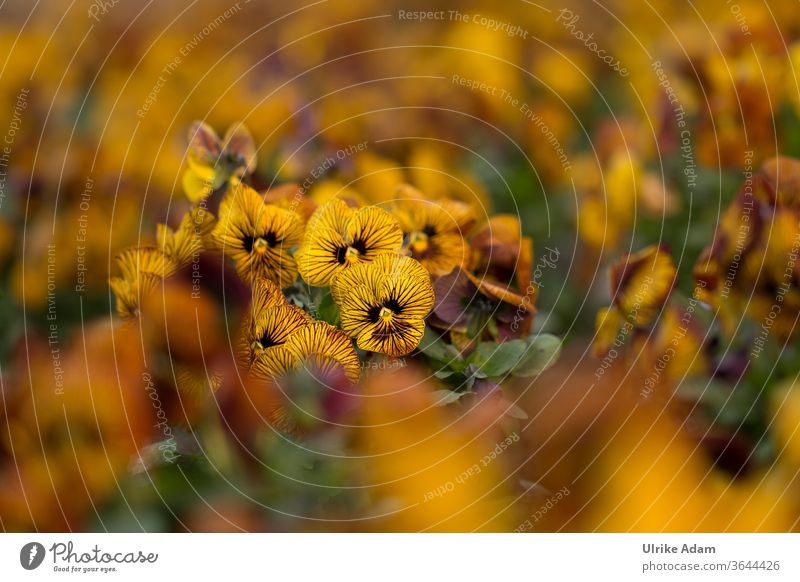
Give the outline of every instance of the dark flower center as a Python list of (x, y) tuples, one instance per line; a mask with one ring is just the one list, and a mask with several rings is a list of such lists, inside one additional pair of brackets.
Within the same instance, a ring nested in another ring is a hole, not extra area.
[(279, 345), (281, 342), (276, 341), (270, 337), (269, 333), (264, 333), (258, 341), (259, 344), (262, 349), (265, 349)]
[(336, 259), (339, 264), (344, 264), (348, 262), (355, 262), (359, 260), (359, 258), (367, 253), (367, 246), (365, 241), (361, 240), (355, 240), (350, 244), (345, 246), (337, 247), (335, 253)]
[(394, 316), (402, 314), (403, 309), (395, 299), (391, 299), (380, 305), (371, 307), (368, 313), (369, 318), (372, 323), (376, 323), (381, 320), (390, 321)]
[(269, 232), (258, 237), (254, 236), (245, 236), (242, 240), (244, 248), (248, 253), (252, 252), (254, 249), (259, 250), (259, 248), (263, 249), (265, 247), (276, 247), (280, 242), (280, 240), (274, 232)]
[(354, 240), (350, 246), (352, 248), (356, 250), (361, 255), (367, 254), (367, 248), (366, 241), (362, 240)]
[(384, 306), (389, 309), (390, 309), (397, 314), (400, 314), (403, 310), (402, 306), (394, 299), (390, 299), (384, 303)]
[(347, 253), (349, 246), (341, 246), (336, 248), (335, 254), (336, 256), (336, 261), (340, 264), (344, 264), (346, 261)]

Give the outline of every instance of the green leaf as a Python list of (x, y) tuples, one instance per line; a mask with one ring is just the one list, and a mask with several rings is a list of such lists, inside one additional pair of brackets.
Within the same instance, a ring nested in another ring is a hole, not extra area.
[(465, 379), (461, 385), (463, 386), (466, 391), (472, 391), (477, 380), (475, 376), (471, 374), (467, 374), (469, 375), (465, 375)]
[(448, 348), (452, 348), (456, 353), (456, 355), (446, 362), (448, 367), (455, 372), (463, 372), (467, 366), (467, 362), (460, 355), (455, 347), (451, 345), (448, 345)]
[(449, 390), (438, 390), (433, 393), (436, 405), (438, 406), (442, 406), (458, 401), (465, 393), (454, 392)]
[(486, 372), (479, 368), (475, 368), (474, 370), (471, 370), (471, 376), (475, 379), (484, 379), (488, 378), (488, 374), (486, 374)]
[(447, 357), (445, 342), (434, 332), (426, 326), (423, 337), (417, 348), (427, 356), (440, 361), (446, 361)]
[(419, 350), (432, 359), (449, 364), (461, 359), (458, 349), (454, 346), (445, 342), (434, 332), (426, 327), (423, 338), (418, 347)]
[(480, 336), (491, 319), (491, 313), (481, 310), (473, 314), (469, 322), (467, 330), (467, 336), (471, 339), (475, 339)]
[(497, 323), (494, 318), (490, 318), (486, 324), (486, 328), (491, 336), (493, 338), (497, 339), (499, 336), (499, 331)]
[(538, 375), (555, 363), (560, 355), (562, 343), (558, 337), (548, 334), (539, 334), (525, 339), (526, 349), (521, 357), (511, 371), (512, 375), (523, 377), (530, 377)]
[(213, 189), (216, 190), (220, 188), (228, 182), (232, 174), (231, 169), (222, 165), (218, 165), (215, 170), (213, 184)]
[(523, 340), (512, 340), (502, 343), (484, 342), (480, 343), (470, 357), (470, 361), (479, 367), (482, 372), (488, 377), (493, 377), (502, 376), (506, 374), (516, 366), (528, 348), (527, 343)]
[(337, 326), (339, 319), (339, 309), (333, 298), (328, 288), (317, 301), (316, 316), (323, 321), (332, 325)]

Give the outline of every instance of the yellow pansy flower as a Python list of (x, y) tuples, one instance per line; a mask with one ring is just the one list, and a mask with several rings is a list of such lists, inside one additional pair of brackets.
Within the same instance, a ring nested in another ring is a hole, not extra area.
[(201, 252), (206, 248), (207, 238), (213, 229), (214, 223), (214, 216), (204, 208), (197, 207), (185, 214), (178, 228), (174, 231), (167, 224), (158, 224), (156, 228), (156, 235), (159, 247), (164, 254), (180, 266), (184, 266), (191, 262), (197, 253)]
[(412, 257), (418, 261), (433, 275), (445, 275), (468, 261), (470, 254), (464, 239), (465, 234), (474, 222), (473, 211), (465, 204), (449, 200), (439, 201), (427, 201), (423, 199), (403, 200), (396, 205), (394, 214), (405, 235), (405, 245)]
[(251, 367), (260, 359), (262, 368), (273, 368), (282, 364), (288, 356), (284, 351), (284, 345), (291, 334), (310, 323), (311, 319), (306, 312), (294, 305), (290, 305), (276, 284), (266, 279), (258, 279), (253, 284), (253, 296), (249, 311), (244, 320), (240, 348), (241, 359), (247, 367)]
[(268, 279), (283, 287), (293, 284), (297, 276), (297, 265), (289, 251), (301, 241), (303, 233), (303, 223), (296, 213), (264, 203), (262, 198), (254, 189), (239, 183), (226, 196), (220, 208), (220, 218), (213, 232), (214, 238), (221, 251), (235, 261), (237, 271), (242, 279), (248, 282), (260, 278)]
[(393, 253), (401, 247), (403, 236), (400, 228), (396, 221), (386, 210), (373, 206), (353, 210), (341, 200), (334, 199), (317, 210), (308, 222), (304, 240), (295, 257), (300, 274), (307, 283), (314, 286), (324, 286), (329, 284), (338, 273), (356, 264), (372, 261), (382, 254)]
[[(341, 369), (349, 382), (356, 382), (359, 378), (361, 369), (360, 362), (350, 339), (343, 332), (324, 322), (307, 320), (304, 324), (295, 326), (291, 333), (285, 334), (286, 329), (274, 324), (275, 335), (282, 343), (260, 351), (253, 362), (252, 370), (257, 377), (274, 379), (304, 367), (308, 367), (325, 376)], [(288, 315), (282, 311), (287, 307), (291, 308), (295, 306), (283, 306), (270, 311), (277, 316)], [(277, 320), (270, 320), (276, 324)]]
[(341, 280), (337, 281), (331, 289), (337, 289), (333, 297), (339, 301), (341, 313), (341, 325), (344, 332), (357, 339), (358, 346), (364, 350), (383, 353), (392, 356), (401, 356), (409, 353), (418, 346), (424, 333), (424, 319), (432, 309), (434, 302), (434, 293), (430, 279), (421, 266), (413, 258), (397, 255), (382, 255), (373, 262), (359, 265), (343, 277), (354, 284), (348, 284)]
[(319, 372), (326, 376), (340, 367), (346, 378), (353, 383), (360, 379), (361, 365), (350, 338), (346, 334), (325, 322), (315, 321), (292, 334), (286, 345), (286, 349), (294, 356), (295, 368), (305, 365), (313, 367)]
[(287, 304), (270, 308), (263, 313), (260, 318), (252, 323), (250, 335), (251, 340), (250, 347), (255, 368), (264, 368), (272, 370), (282, 369), (290, 358), (290, 354), (286, 352), (285, 344), (293, 333), (308, 325), (311, 321), (307, 313), (297, 306)]

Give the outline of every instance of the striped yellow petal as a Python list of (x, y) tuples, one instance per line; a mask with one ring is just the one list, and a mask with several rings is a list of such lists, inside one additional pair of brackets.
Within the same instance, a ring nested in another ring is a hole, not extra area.
[(345, 233), (345, 240), (350, 248), (358, 252), (352, 255), (358, 260), (370, 261), (383, 253), (394, 253), (401, 247), (403, 237), (401, 229), (393, 217), (387, 211), (374, 206), (359, 209), (348, 223)]
[(406, 355), (414, 350), (419, 344), (424, 334), (425, 325), (423, 320), (397, 320), (392, 322), (380, 321), (372, 324), (359, 335), (357, 339), (358, 346), (363, 350), (382, 353), (395, 357)]
[(360, 362), (351, 341), (347, 335), (325, 322), (314, 322), (293, 333), (286, 344), (286, 348), (296, 356), (298, 360), (312, 363), (318, 367), (322, 363), (325, 370), (331, 368), (334, 362), (343, 368), (346, 378), (353, 382), (358, 381), (361, 370)]
[(299, 272), (304, 281), (310, 285), (317, 286), (327, 286), (341, 270), (345, 262), (344, 258), (347, 250), (347, 246), (342, 235), (334, 229), (320, 225), (315, 227), (309, 226), (306, 240), (295, 255)]
[(300, 274), (307, 283), (317, 286), (330, 285), (336, 275), (362, 262), (368, 262), (385, 253), (394, 253), (402, 245), (402, 232), (393, 217), (386, 211), (376, 207), (367, 207), (355, 211), (336, 198), (318, 209), (308, 222), (305, 237), (296, 257)]

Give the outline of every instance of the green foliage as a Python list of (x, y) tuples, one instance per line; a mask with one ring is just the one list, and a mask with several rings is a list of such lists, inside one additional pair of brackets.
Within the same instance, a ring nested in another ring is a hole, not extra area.
[(480, 343), (467, 360), (480, 368), (487, 377), (499, 377), (507, 375), (520, 361), (524, 355), (528, 346), (525, 340), (513, 340), (502, 343), (486, 342)]
[(509, 376), (526, 377), (535, 377), (556, 362), (560, 354), (562, 343), (558, 337), (549, 334), (539, 333), (523, 339), (515, 339), (500, 343), (492, 342), (480, 342), (465, 358), (455, 346), (446, 342), (433, 331), (426, 328), (425, 335), (418, 348), (420, 352), (433, 361), (436, 370), (434, 374), (436, 378), (446, 380), (455, 392), (469, 392), (477, 380), (489, 378), (498, 383)]
[(494, 378), (504, 377), (509, 374), (521, 377), (535, 377), (556, 362), (561, 352), (561, 340), (555, 336), (548, 334), (540, 334), (530, 336), (524, 340), (520, 339), (508, 341), (500, 344), (489, 342), (481, 342), (467, 361), (478, 366), (487, 377)]
[(338, 324), (339, 318), (339, 308), (333, 299), (329, 288), (324, 288), (319, 290), (316, 298), (316, 314), (317, 318), (334, 326)]
[(550, 334), (537, 334), (539, 335), (529, 337), (526, 341), (527, 349), (523, 356), (517, 364), (511, 371), (513, 375), (524, 377), (533, 377), (540, 374), (555, 363), (560, 356), (562, 343), (559, 338)]

